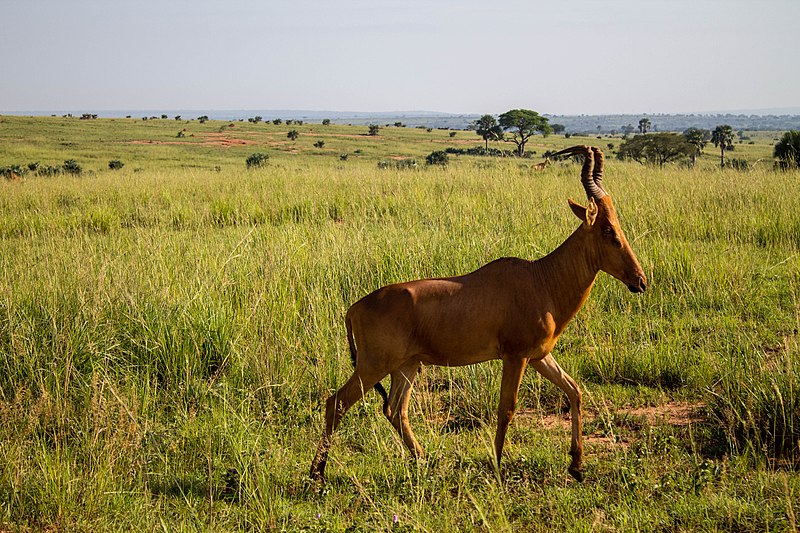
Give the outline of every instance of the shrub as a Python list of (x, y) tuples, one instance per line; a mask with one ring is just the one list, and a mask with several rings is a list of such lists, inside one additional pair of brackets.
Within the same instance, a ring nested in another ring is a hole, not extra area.
[(5, 167), (0, 167), (0, 176), (1, 176), (7, 179), (15, 179), (23, 176), (26, 171), (26, 169), (20, 165), (16, 164)]
[(446, 166), (449, 162), (449, 157), (447, 153), (443, 151), (434, 151), (426, 157), (426, 163), (429, 165), (437, 165)]
[(320, 149), (324, 148), (325, 142), (326, 141), (320, 140), (316, 142), (315, 142), (313, 146)]
[(498, 157), (515, 157), (515, 152), (508, 150), (502, 150), (494, 148), (474, 147), (465, 149), (461, 148), (448, 147), (444, 150), (447, 154), (458, 155), (483, 156)]
[[(299, 132), (296, 130), (292, 130), (287, 133), (287, 138), (291, 139), (289, 140), (295, 141), (299, 136)], [(288, 120), (287, 123), (289, 122)]]
[(455, 131), (451, 131), (450, 133), (449, 131), (449, 136), (452, 138), (456, 136), (457, 132)]
[(246, 165), (248, 169), (252, 168), (256, 168), (263, 167), (267, 162), (269, 158), (268, 154), (260, 153), (254, 153), (247, 157), (246, 161)]
[(38, 162), (32, 162), (28, 164), (27, 167), (29, 171), (34, 172), (39, 168), (40, 163)]
[(773, 156), (779, 160), (779, 168), (800, 168), (800, 131), (792, 130), (785, 133), (775, 146)]
[(749, 162), (745, 159), (737, 158), (732, 158), (726, 162), (726, 166), (738, 171), (750, 171), (750, 166)]
[(345, 154), (340, 154), (339, 159), (342, 161), (347, 161), (349, 156), (347, 153), (343, 153)]
[(395, 160), (383, 160), (378, 163), (378, 168), (383, 169), (387, 169), (392, 168), (401, 170), (410, 169), (414, 169), (418, 168), (418, 164), (416, 159), (410, 158)]
[(63, 168), (59, 166), (44, 165), (39, 167), (36, 172), (38, 176), (47, 176), (47, 177), (59, 175), (63, 173)]
[(331, 121), (330, 119), (323, 119), (321, 124), (326, 126), (330, 125)]
[(121, 160), (116, 159), (114, 160), (110, 160), (108, 164), (109, 169), (112, 170), (118, 170), (122, 168), (123, 168), (124, 164)]
[(79, 175), (82, 173), (82, 168), (76, 161), (72, 159), (67, 159), (69, 160), (65, 160), (62, 166), (63, 172), (68, 174)]
[(380, 128), (381, 127), (376, 124), (370, 124), (369, 127), (369, 134), (370, 136), (374, 136), (378, 135)]

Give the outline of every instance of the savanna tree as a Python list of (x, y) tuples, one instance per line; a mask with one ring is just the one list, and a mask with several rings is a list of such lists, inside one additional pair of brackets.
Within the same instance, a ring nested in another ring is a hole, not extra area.
[(470, 128), (475, 130), (477, 134), (483, 138), (485, 142), (485, 147), (488, 151), (488, 140), (502, 140), (503, 131), (502, 127), (498, 124), (494, 116), (487, 114), (481, 117), (470, 124)]
[(638, 126), (639, 132), (644, 135), (645, 134), (650, 130), (652, 125), (650, 120), (646, 117), (639, 120)]
[(652, 164), (662, 166), (666, 163), (679, 160), (684, 157), (691, 157), (695, 152), (695, 147), (687, 141), (684, 136), (674, 133), (655, 133), (657, 134), (635, 136), (621, 144), (617, 155), (618, 159), (632, 159), (643, 164)]
[(691, 127), (683, 132), (683, 136), (689, 143), (695, 147), (695, 153), (692, 154), (691, 161), (692, 167), (695, 167), (697, 156), (702, 153), (705, 146), (711, 138), (711, 134), (709, 130)]
[(376, 124), (370, 124), (369, 127), (369, 135), (372, 136), (377, 136), (380, 129), (380, 126)]
[(711, 134), (711, 141), (715, 146), (720, 148), (721, 160), (721, 168), (724, 168), (725, 164), (725, 151), (733, 148), (733, 132), (731, 126), (727, 125), (718, 125)]
[(499, 125), (506, 131), (510, 131), (512, 135), (511, 139), (503, 138), (505, 142), (513, 142), (517, 147), (516, 153), (520, 157), (524, 157), (525, 145), (532, 135), (540, 133), (544, 136), (549, 135), (552, 131), (547, 118), (540, 115), (535, 111), (524, 109), (515, 109), (499, 115)]

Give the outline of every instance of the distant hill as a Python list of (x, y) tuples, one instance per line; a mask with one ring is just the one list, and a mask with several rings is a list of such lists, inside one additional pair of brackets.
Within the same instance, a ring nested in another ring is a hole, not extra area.
[[(96, 113), (103, 118), (120, 118), (128, 116), (136, 118), (167, 115), (171, 118), (179, 114), (184, 119), (193, 119), (206, 114), (210, 119), (235, 121), (260, 116), (266, 121), (278, 118), (316, 122), (329, 118), (333, 123), (359, 125), (372, 124), (385, 125), (400, 122), (409, 127), (456, 129), (467, 129), (472, 122), (479, 118), (480, 114), (459, 114), (424, 111), (361, 112), (297, 110), (96, 110), (0, 112), (2, 114), (45, 116), (71, 113), (76, 116), (86, 113)], [(567, 133), (597, 134), (622, 133), (628, 125), (636, 129), (640, 119), (644, 117), (650, 119), (653, 132), (683, 131), (690, 127), (712, 129), (718, 125), (727, 124), (735, 130), (766, 130), (783, 131), (791, 129), (800, 130), (800, 107), (740, 111), (726, 113), (669, 114), (545, 115), (551, 123), (564, 125)]]
[(616, 115), (546, 115), (551, 124), (563, 124), (566, 132), (590, 134), (597, 133), (623, 133), (627, 125), (637, 130), (638, 123), (641, 118), (649, 118), (653, 132), (681, 132), (691, 127), (701, 128), (710, 130), (719, 125), (728, 124), (735, 130), (769, 130), (780, 131), (793, 129), (800, 130), (800, 114), (787, 114), (779, 115), (769, 114), (719, 113), (717, 114), (664, 114)]

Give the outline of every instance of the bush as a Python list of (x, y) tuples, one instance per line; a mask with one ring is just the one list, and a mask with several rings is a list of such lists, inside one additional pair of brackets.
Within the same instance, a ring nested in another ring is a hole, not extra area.
[(316, 142), (315, 142), (313, 146), (320, 149), (324, 148), (325, 142), (326, 141), (320, 140)]
[[(299, 136), (299, 132), (296, 130), (292, 130), (287, 133), (287, 138), (291, 139), (289, 140), (295, 141)], [(288, 120), (287, 123), (289, 122)]]
[(82, 168), (74, 159), (69, 159), (64, 161), (62, 168), (64, 173), (75, 175), (80, 175), (82, 172)]
[(426, 157), (426, 163), (429, 165), (437, 165), (446, 166), (449, 162), (449, 157), (447, 153), (443, 151), (434, 151)]
[(59, 175), (63, 173), (63, 168), (59, 166), (45, 165), (39, 167), (36, 172), (38, 176), (44, 176), (49, 177)]
[(268, 154), (260, 153), (254, 153), (247, 157), (246, 161), (246, 165), (248, 169), (253, 168), (259, 168), (265, 166), (269, 158)]
[(481, 156), (500, 157), (514, 157), (516, 156), (515, 152), (508, 150), (502, 150), (494, 148), (474, 147), (465, 149), (461, 148), (449, 147), (445, 149), (446, 154), (459, 155)]
[(779, 168), (787, 169), (790, 168), (800, 168), (800, 131), (792, 130), (785, 133), (775, 146), (773, 156), (779, 160)]
[(726, 162), (726, 166), (738, 171), (750, 171), (750, 166), (749, 162), (745, 159), (737, 158), (732, 158)]
[(378, 135), (380, 128), (381, 127), (376, 124), (370, 124), (369, 127), (369, 134), (370, 136), (374, 136)]
[(121, 160), (116, 159), (114, 160), (110, 160), (108, 164), (109, 169), (112, 170), (118, 170), (122, 168), (123, 168), (124, 164)]
[(1, 176), (7, 179), (15, 179), (23, 176), (26, 171), (26, 169), (20, 165), (16, 164), (5, 167), (0, 167), (0, 176)]
[(378, 163), (378, 168), (383, 169), (387, 169), (392, 168), (401, 170), (410, 169), (414, 169), (418, 168), (418, 164), (416, 159), (410, 158), (395, 160), (383, 160)]

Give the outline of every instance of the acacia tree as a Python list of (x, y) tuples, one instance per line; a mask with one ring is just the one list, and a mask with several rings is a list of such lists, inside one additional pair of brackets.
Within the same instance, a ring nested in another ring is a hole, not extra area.
[(720, 148), (721, 158), (721, 168), (724, 168), (725, 164), (724, 155), (725, 157), (725, 150), (732, 149), (733, 147), (733, 132), (731, 126), (727, 125), (718, 125), (711, 134), (711, 141), (715, 146)]
[(641, 118), (638, 124), (638, 128), (641, 134), (646, 134), (651, 128), (651, 121), (647, 118)]
[(702, 153), (705, 146), (712, 136), (709, 130), (691, 127), (684, 131), (683, 135), (686, 140), (695, 147), (695, 151), (692, 155), (691, 162), (692, 167), (695, 167), (697, 156)]
[(498, 140), (502, 139), (503, 130), (493, 115), (487, 114), (476, 120), (471, 124), (471, 128), (475, 130), (477, 134), (483, 138), (485, 142), (485, 147), (488, 152), (488, 140)]
[(643, 164), (655, 164), (662, 166), (666, 163), (676, 161), (686, 157), (691, 157), (696, 151), (695, 147), (687, 141), (684, 136), (674, 133), (654, 133), (656, 134), (635, 136), (621, 144), (617, 157), (621, 159), (632, 159)]
[(507, 142), (513, 142), (517, 147), (517, 154), (520, 158), (524, 156), (525, 145), (531, 136), (540, 133), (544, 136), (549, 135), (552, 131), (547, 118), (539, 115), (536, 111), (524, 109), (515, 109), (499, 115), (499, 125), (506, 131), (510, 130), (512, 134), (512, 139), (502, 138)]
[(780, 160), (780, 165), (785, 168), (800, 168), (800, 131), (792, 130), (784, 134), (774, 148), (774, 157)]

